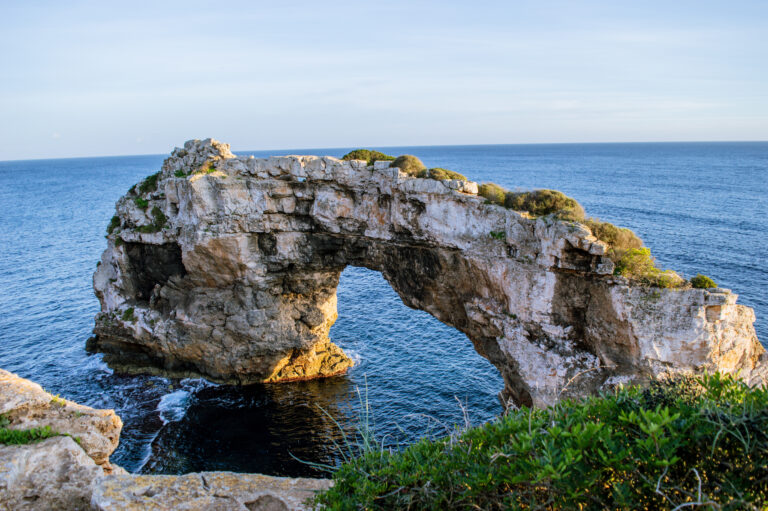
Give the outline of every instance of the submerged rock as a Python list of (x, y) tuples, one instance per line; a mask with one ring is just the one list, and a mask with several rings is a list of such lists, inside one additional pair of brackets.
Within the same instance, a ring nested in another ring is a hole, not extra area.
[(262, 159), (231, 154), (228, 145), (211, 139), (190, 141), (167, 158), (159, 174), (144, 181), (119, 200), (105, 251), (94, 277), (94, 289), (102, 305), (89, 347), (105, 353), (105, 360), (118, 370), (183, 376), (199, 374), (213, 381), (242, 384), (303, 379), (344, 373), (352, 363), (327, 337), (336, 316), (336, 289), (341, 271), (349, 264), (380, 271), (408, 306), (425, 311), (468, 335), (478, 352), (498, 368), (506, 384), (501, 396), (505, 403), (548, 405), (563, 396), (588, 394), (618, 383), (637, 382), (678, 372), (719, 371), (734, 373), (751, 382), (764, 382), (768, 371), (767, 357), (754, 332), (754, 311), (736, 303), (736, 295), (721, 290), (648, 288), (631, 285), (625, 278), (615, 276), (604, 245), (585, 226), (548, 217), (535, 218), (490, 203), (478, 196), (476, 183), (414, 178), (386, 165), (311, 156), (291, 156)]

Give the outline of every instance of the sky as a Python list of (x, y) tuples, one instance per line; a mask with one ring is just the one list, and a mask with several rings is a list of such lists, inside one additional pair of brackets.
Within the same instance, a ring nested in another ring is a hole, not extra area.
[(234, 148), (257, 150), (324, 147), (583, 142), (768, 140), (768, 2), (763, 0), (525, 1), (319, 1), (113, 2), (0, 0), (0, 160), (36, 158), (165, 153), (189, 139), (211, 137), (231, 143)]

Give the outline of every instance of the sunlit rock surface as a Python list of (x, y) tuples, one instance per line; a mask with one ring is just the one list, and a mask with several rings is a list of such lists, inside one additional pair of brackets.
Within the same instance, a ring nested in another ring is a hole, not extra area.
[(29, 430), (35, 428), (50, 427), (51, 431), (60, 434), (36, 443), (21, 445), (0, 445), (0, 510), (89, 510), (93, 484), (100, 478), (110, 474), (124, 473), (123, 469), (109, 464), (109, 456), (118, 445), (122, 422), (113, 410), (98, 410), (51, 395), (37, 384), (0, 369), (0, 416), (5, 428), (16, 430)]
[(318, 491), (328, 488), (330, 481), (321, 479), (287, 478), (224, 472), (197, 473), (180, 476), (143, 476), (127, 474), (122, 468), (110, 464), (108, 457), (117, 446), (122, 423), (112, 410), (97, 410), (52, 396), (36, 384), (0, 369), (0, 414), (6, 427), (19, 430), (46, 426), (59, 435), (37, 442), (21, 445), (0, 445), (0, 511), (160, 510), (279, 511), (310, 509), (306, 502)]
[(605, 256), (606, 246), (579, 224), (532, 217), (485, 202), (478, 196), (476, 183), (411, 178), (385, 162), (341, 161), (333, 157), (291, 156), (263, 159), (232, 155), (228, 145), (210, 139), (188, 142), (164, 162), (156, 187), (139, 184), (117, 202), (117, 217), (93, 282), (101, 307), (90, 348), (103, 352), (109, 365), (124, 371), (203, 376), (214, 381), (240, 384), (313, 378), (343, 373), (352, 363), (327, 337), (336, 316), (336, 289), (341, 271), (349, 264), (380, 271), (408, 306), (426, 311), (468, 335), (479, 353), (496, 366), (506, 381), (501, 396), (505, 403), (548, 405), (563, 396), (587, 394), (618, 383), (638, 382), (676, 372), (725, 371), (756, 383), (766, 381), (766, 355), (755, 334), (753, 310), (736, 304), (736, 295), (724, 290), (642, 288), (612, 275), (613, 263)]
[(284, 478), (253, 474), (240, 474), (225, 472), (207, 472), (175, 476), (120, 475), (101, 479), (95, 487), (91, 502), (94, 510), (105, 511), (211, 511), (289, 511), (309, 509), (308, 502), (317, 491), (327, 489), (330, 485), (330, 480), (301, 478)]

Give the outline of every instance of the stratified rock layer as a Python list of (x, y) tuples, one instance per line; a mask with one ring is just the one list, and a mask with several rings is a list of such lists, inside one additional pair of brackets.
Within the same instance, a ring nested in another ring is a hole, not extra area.
[(736, 295), (724, 290), (642, 288), (612, 275), (613, 263), (605, 256), (606, 248), (585, 226), (544, 217), (537, 219), (488, 203), (478, 196), (476, 183), (412, 178), (383, 162), (343, 161), (330, 157), (292, 156), (261, 159), (233, 155), (228, 146), (210, 139), (188, 142), (164, 162), (155, 187), (147, 180), (118, 201), (116, 219), (93, 284), (102, 306), (90, 346), (105, 353), (105, 360), (118, 369), (181, 375), (202, 375), (214, 381), (233, 383), (302, 379), (343, 373), (352, 364), (327, 337), (336, 316), (336, 289), (341, 271), (349, 264), (380, 271), (408, 306), (426, 311), (468, 335), (478, 352), (498, 368), (505, 380), (502, 400), (543, 406), (565, 395), (582, 395), (616, 383), (640, 381), (670, 373), (712, 370), (736, 373), (753, 382), (765, 382), (767, 355), (755, 336), (753, 310), (736, 304)]

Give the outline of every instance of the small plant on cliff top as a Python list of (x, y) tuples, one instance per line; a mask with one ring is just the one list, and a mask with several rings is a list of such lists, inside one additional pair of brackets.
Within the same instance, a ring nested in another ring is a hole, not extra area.
[(147, 199), (140, 197), (135, 197), (134, 202), (140, 209), (145, 210), (148, 206), (149, 202)]
[(485, 198), (488, 202), (503, 206), (507, 190), (497, 184), (491, 183), (484, 183), (479, 186), (478, 195)]
[(703, 289), (712, 288), (716, 288), (717, 284), (713, 280), (707, 276), (698, 273), (695, 277), (691, 278), (691, 285), (695, 288)]
[(402, 155), (394, 159), (390, 165), (390, 167), (398, 167), (402, 172), (415, 177), (423, 170), (427, 168), (420, 159), (412, 155)]
[(623, 276), (630, 279), (635, 280), (648, 285), (663, 288), (674, 288), (683, 286), (686, 282), (676, 273), (669, 270), (664, 271), (657, 267), (655, 260), (651, 255), (650, 249), (646, 248), (634, 248), (626, 251), (618, 261), (614, 270), (614, 274)]
[(556, 190), (541, 189), (527, 192), (510, 192), (506, 193), (504, 201), (505, 207), (518, 211), (526, 211), (535, 216), (542, 216), (554, 214), (559, 218), (564, 220), (579, 221), (583, 220), (584, 216), (584, 210), (580, 204), (574, 199)]
[(751, 387), (729, 376), (716, 375), (654, 382), (648, 388), (624, 387), (597, 397), (564, 401), (545, 409), (516, 408), (486, 425), (469, 429), (459, 436), (434, 440), (424, 439), (398, 452), (374, 448), (344, 462), (333, 474), (334, 486), (315, 497), (318, 508), (331, 510), (376, 509), (593, 510), (616, 509), (665, 510), (695, 508), (720, 509), (765, 509), (768, 499), (765, 454), (768, 450), (768, 389)]
[(427, 178), (437, 180), (456, 180), (467, 181), (467, 178), (463, 175), (457, 172), (452, 171), (447, 169), (439, 168), (432, 168), (430, 169), (425, 169), (419, 172), (415, 177), (422, 178)]
[(343, 156), (341, 160), (365, 160), (368, 165), (372, 165), (375, 161), (391, 161), (395, 160), (395, 157), (377, 151), (365, 149), (358, 149), (350, 152)]

